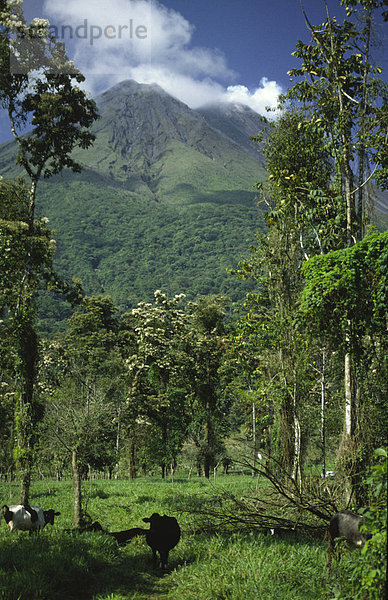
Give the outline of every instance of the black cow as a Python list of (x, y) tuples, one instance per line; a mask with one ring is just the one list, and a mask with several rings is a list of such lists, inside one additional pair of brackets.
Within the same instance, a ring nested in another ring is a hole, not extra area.
[(160, 556), (160, 562), (162, 570), (166, 570), (167, 566), (169, 551), (177, 545), (180, 539), (181, 531), (176, 518), (167, 516), (166, 515), (162, 516), (157, 513), (153, 513), (150, 518), (144, 518), (143, 521), (150, 523), (150, 528), (146, 534), (146, 540), (153, 553), (153, 559), (154, 565), (156, 565), (157, 557), (157, 551)]
[(329, 538), (328, 565), (327, 564), (329, 571), (331, 566), (332, 556), (335, 552), (334, 541), (337, 538), (343, 538), (353, 546), (362, 548), (367, 540), (371, 537), (368, 533), (364, 535), (360, 532), (359, 527), (364, 520), (363, 516), (347, 511), (340, 511), (332, 516), (330, 522), (328, 530)]

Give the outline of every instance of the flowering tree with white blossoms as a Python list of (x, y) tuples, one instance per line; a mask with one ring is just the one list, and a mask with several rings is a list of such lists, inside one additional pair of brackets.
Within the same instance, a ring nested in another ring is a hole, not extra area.
[(152, 440), (153, 461), (161, 466), (163, 478), (168, 464), (173, 464), (187, 434), (188, 418), (186, 401), (190, 392), (188, 371), (193, 368), (192, 360), (188, 352), (189, 344), (189, 333), (186, 313), (178, 307), (185, 297), (183, 293), (170, 300), (158, 289), (155, 293), (155, 304), (141, 302), (132, 311), (132, 315), (135, 320), (135, 341), (136, 353), (126, 360), (130, 378), (130, 384), (127, 402), (133, 418), (133, 429), (139, 424), (147, 423), (149, 436)]

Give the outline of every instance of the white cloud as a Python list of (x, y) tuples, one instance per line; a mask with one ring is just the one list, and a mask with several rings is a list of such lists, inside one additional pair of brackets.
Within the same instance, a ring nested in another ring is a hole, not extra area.
[(172, 71), (165, 67), (153, 65), (147, 66), (142, 65), (132, 70), (132, 78), (141, 83), (151, 83), (156, 82), (167, 92), (190, 106), (190, 107), (195, 108), (210, 102), (216, 102), (224, 99), (225, 90), (223, 86), (212, 79), (208, 78), (198, 79), (186, 74)]
[(45, 0), (45, 8), (57, 36), (65, 42), (69, 54), (77, 66), (86, 76), (89, 89), (94, 93), (106, 89), (122, 80), (131, 78), (141, 83), (157, 83), (168, 92), (194, 108), (203, 104), (220, 100), (246, 104), (258, 112), (264, 112), (264, 106), (274, 106), (281, 89), (275, 82), (262, 78), (259, 88), (252, 91), (242, 85), (232, 85), (238, 76), (227, 65), (226, 57), (217, 49), (192, 46), (192, 41), (195, 27), (179, 13), (154, 0), (89, 0), (85, 2), (70, 0), (63, 2), (56, 0)]
[(281, 86), (274, 81), (270, 81), (264, 76), (260, 81), (260, 87), (251, 92), (246, 86), (238, 85), (228, 86), (225, 97), (227, 101), (244, 104), (249, 106), (258, 113), (263, 114), (265, 113), (267, 107), (276, 107), (278, 97), (282, 92)]

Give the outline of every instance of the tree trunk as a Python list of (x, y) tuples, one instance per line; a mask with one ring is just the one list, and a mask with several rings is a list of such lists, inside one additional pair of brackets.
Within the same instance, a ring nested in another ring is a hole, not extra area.
[(326, 352), (324, 348), (322, 351), (322, 359), (321, 382), (321, 442), (322, 464), (322, 477), (325, 478), (326, 476), (326, 384), (325, 380), (326, 356)]
[(133, 440), (131, 440), (130, 446), (130, 450), (129, 471), (129, 476), (130, 480), (132, 480), (136, 478), (136, 472), (135, 451), (135, 444)]
[(301, 430), (299, 418), (298, 413), (298, 397), (297, 374), (294, 370), (294, 386), (292, 402), (293, 406), (294, 436), (293, 461), (292, 477), (296, 483), (298, 489), (301, 489), (302, 470), (301, 457)]
[(351, 365), (351, 354), (348, 350), (345, 355), (344, 366), (344, 377), (345, 399), (345, 410), (344, 433), (345, 437), (352, 437), (354, 429), (353, 426), (354, 420), (353, 413), (354, 409), (353, 404), (354, 403), (353, 396), (352, 370)]
[[(266, 432), (266, 443), (267, 463), (267, 467), (272, 470), (272, 424), (271, 424), (267, 427)], [(273, 417), (274, 411), (272, 406), (270, 403), (268, 413), (271, 418)]]
[(164, 419), (163, 419), (161, 424), (162, 434), (162, 438), (163, 458), (161, 464), (162, 475), (162, 479), (165, 479), (166, 475), (167, 468), (166, 463), (167, 451), (168, 429), (167, 431), (166, 415), (164, 415)]
[[(354, 376), (352, 361), (351, 338), (351, 322), (348, 320), (348, 330), (346, 337), (347, 347), (344, 360), (344, 373), (345, 413), (343, 439), (341, 443), (341, 451), (346, 465), (352, 465), (354, 460), (355, 448), (355, 434), (357, 421), (356, 412), (356, 400)], [(349, 503), (354, 491), (353, 487), (353, 473), (346, 472), (349, 468), (345, 467), (346, 480), (345, 489), (345, 495), (346, 503)]]
[(345, 398), (345, 418), (344, 431), (345, 437), (353, 438), (354, 437), (357, 425), (357, 413), (356, 390), (353, 362), (352, 335), (352, 324), (350, 320), (348, 320), (348, 330), (346, 334), (346, 351), (344, 361), (344, 376)]
[(369, 59), (371, 35), (372, 23), (372, 7), (364, 10), (366, 29), (365, 44), (364, 67), (362, 90), (362, 96), (359, 113), (360, 131), (360, 138), (358, 156), (359, 154), (358, 187), (357, 212), (357, 240), (361, 240), (364, 236), (365, 222), (365, 197), (368, 191), (364, 189), (365, 177), (366, 150), (364, 138), (365, 134), (365, 114), (367, 102), (368, 79), (369, 73)]
[(117, 480), (119, 476), (119, 461), (120, 441), (120, 408), (118, 411), (117, 427), (116, 440), (116, 456), (115, 475), (115, 479)]
[(212, 425), (211, 421), (210, 406), (208, 402), (207, 413), (207, 418), (205, 426), (205, 442), (204, 465), (204, 474), (207, 479), (211, 478), (210, 477), (211, 464), (212, 446)]
[(276, 457), (284, 470), (288, 473), (291, 473), (293, 464), (293, 456), (294, 448), (292, 436), (293, 425), (292, 402), (288, 392), (280, 407), (279, 416), (280, 421), (279, 426), (279, 433), (277, 441)]
[(296, 413), (294, 415), (294, 458), (292, 476), (296, 483), (298, 489), (301, 489), (301, 429), (299, 420)]
[(34, 428), (38, 420), (37, 407), (34, 403), (33, 395), (35, 378), (37, 355), (37, 337), (32, 323), (32, 319), (27, 310), (27, 314), (20, 319), (19, 332), (19, 349), (20, 369), (19, 373), (20, 383), (20, 390), (19, 399), (16, 407), (15, 424), (15, 432), (17, 443), (19, 456), (18, 461), (18, 467), (22, 475), (20, 498), (20, 504), (29, 504), (29, 493), (31, 478), (33, 437), (34, 433)]
[(30, 450), (28, 449), (26, 455), (19, 462), (20, 466), (22, 470), (22, 475), (20, 495), (20, 504), (26, 505), (29, 504), (29, 497), (31, 478), (31, 469), (32, 463), (31, 459)]
[[(19, 296), (16, 307), (15, 313), (17, 329), (19, 369), (18, 373), (20, 389), (19, 401), (16, 407), (15, 424), (15, 430), (19, 454), (18, 466), (22, 474), (20, 497), (20, 504), (29, 504), (29, 496), (33, 458), (32, 457), (35, 427), (39, 419), (40, 415), (33, 397), (38, 353), (38, 340), (33, 320), (34, 311), (31, 298), (29, 294), (31, 258), (31, 248), (27, 253), (25, 259), (24, 275), (20, 284)], [(33, 237), (34, 233), (34, 220), (37, 179), (33, 179), (30, 190), (30, 201), (28, 223), (28, 236)]]
[[(285, 365), (284, 357), (282, 348), (279, 349), (279, 357), (284, 389), (284, 395), (280, 405), (279, 416), (279, 431), (276, 450), (277, 458), (282, 467), (287, 474), (291, 474), (295, 466), (295, 402), (286, 377), (290, 367)], [(295, 377), (294, 382), (295, 385)]]
[(252, 405), (252, 425), (253, 457), (253, 462), (252, 477), (254, 477), (255, 473), (257, 454), (256, 432), (256, 410), (255, 403), (253, 400)]
[[(355, 402), (354, 393), (354, 377), (352, 359), (352, 323), (349, 318), (347, 322), (346, 343), (346, 350), (344, 360), (344, 377), (345, 411), (344, 434), (341, 445), (345, 460), (345, 464), (351, 464), (354, 452), (354, 437), (356, 422)], [(349, 131), (344, 131), (342, 138), (343, 147), (342, 160), (342, 173), (345, 196), (347, 231), (347, 246), (350, 247), (356, 243), (355, 226), (356, 217), (355, 204), (355, 197), (352, 193), (353, 177), (350, 160), (351, 154), (350, 150), (351, 130), (349, 126)], [(346, 480), (345, 487), (345, 495), (347, 504), (349, 503), (353, 493), (352, 473), (348, 473), (348, 465), (345, 469)], [(341, 88), (340, 87), (341, 105), (341, 113), (343, 113)]]
[(356, 241), (354, 234), (355, 205), (354, 197), (352, 194), (352, 174), (348, 160), (348, 152), (345, 148), (344, 162), (345, 162), (344, 168), (345, 174), (344, 181), (344, 185), (346, 208), (347, 236), (347, 244), (350, 248)]
[(73, 527), (80, 527), (82, 510), (81, 480), (81, 475), (78, 463), (77, 451), (74, 448), (72, 451), (72, 469), (73, 491)]

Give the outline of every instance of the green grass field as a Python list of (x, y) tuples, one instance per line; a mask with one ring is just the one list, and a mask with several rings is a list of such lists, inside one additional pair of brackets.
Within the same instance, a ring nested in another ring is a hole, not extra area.
[[(0, 600), (158, 600), (164, 598), (179, 600), (297, 600), (330, 599), (338, 597), (338, 588), (347, 578), (347, 567), (358, 552), (346, 554), (339, 563), (334, 564), (330, 577), (326, 576), (327, 542), (320, 540), (294, 536), (280, 538), (255, 532), (228, 534), (221, 532), (211, 534), (198, 531), (197, 517), (190, 511), (191, 507), (213, 502), (214, 482), (194, 477), (190, 480), (178, 477), (173, 481), (142, 477), (132, 482), (99, 480), (84, 483), (83, 491), (88, 513), (109, 532), (145, 526), (141, 519), (155, 512), (176, 516), (182, 528), (182, 537), (177, 547), (170, 552), (168, 572), (164, 573), (152, 566), (151, 553), (143, 538), (134, 538), (123, 549), (116, 546), (113, 538), (102, 533), (76, 533), (71, 531), (72, 509), (72, 490), (70, 482), (33, 482), (30, 500), (31, 504), (62, 511), (53, 528), (49, 525), (39, 534), (29, 536), (27, 532), (9, 533), (4, 520), (0, 524)], [(255, 484), (248, 475), (229, 475), (217, 477), (217, 490), (227, 489), (239, 494), (247, 493)], [(17, 503), (19, 487), (8, 483), (0, 483), (0, 505)]]

